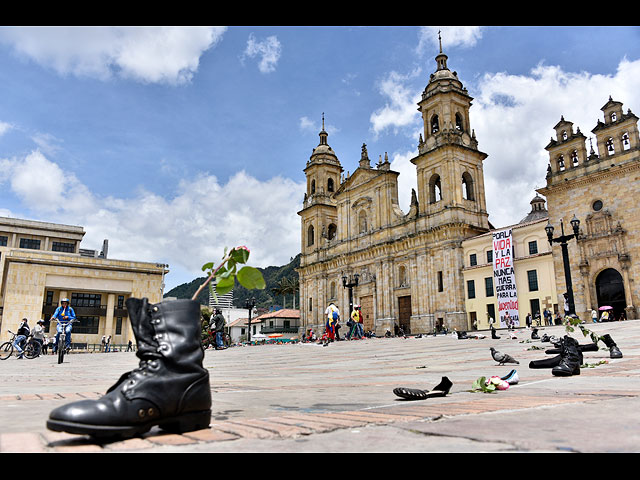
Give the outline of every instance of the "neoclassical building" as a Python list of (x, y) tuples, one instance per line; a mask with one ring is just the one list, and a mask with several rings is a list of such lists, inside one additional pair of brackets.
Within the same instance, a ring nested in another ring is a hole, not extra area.
[(313, 151), (304, 170), (307, 181), (307, 189), (300, 214), (302, 243), (300, 267), (301, 331), (310, 328), (324, 330), (324, 312), (329, 302), (335, 302), (345, 317), (349, 309), (349, 289), (343, 286), (343, 279), (353, 284), (357, 274), (358, 284), (352, 290), (353, 302), (362, 306), (365, 330), (373, 330), (379, 335), (398, 324), (412, 333), (432, 332), (434, 328), (467, 329), (468, 324), (465, 312), (465, 294), (461, 272), (464, 265), (463, 240), (490, 231), (484, 191), (483, 162), (487, 155), (480, 150), (471, 124), (469, 111), (473, 100), (455, 72), (447, 68), (448, 57), (440, 50), (436, 59), (436, 71), (431, 75), (418, 106), (422, 119), (423, 132), (420, 136), (417, 155), (411, 160), (417, 171), (417, 192), (413, 191), (409, 212), (405, 213), (399, 208), (397, 172), (391, 170), (387, 154), (372, 166), (366, 146), (362, 146), (358, 168), (346, 177), (337, 155), (330, 146), (323, 122), (319, 145)]
[(494, 249), (492, 239), (492, 232), (507, 229), (512, 229), (514, 250), (513, 263), (517, 293), (519, 320), (519, 325), (524, 327), (526, 317), (529, 313), (533, 318), (538, 313), (542, 318), (545, 308), (553, 315), (564, 308), (557, 295), (555, 270), (551, 247), (548, 242), (545, 228), (548, 222), (548, 212), (543, 198), (537, 195), (531, 200), (531, 211), (517, 224), (497, 229), (463, 241), (465, 263), (462, 273), (466, 295), (465, 309), (467, 313), (469, 330), (476, 328), (482, 330), (489, 328), (489, 318), (493, 318), (499, 326), (500, 303), (499, 286), (494, 278)]
[(103, 335), (112, 335), (112, 344), (126, 344), (130, 339), (135, 341), (125, 302), (128, 297), (148, 297), (151, 303), (162, 301), (164, 278), (169, 271), (164, 264), (125, 260), (109, 259), (106, 240), (100, 252), (79, 247), (85, 234), (84, 227), (13, 218), (0, 217), (0, 340), (5, 341), (11, 337), (9, 330), (16, 332), (22, 318), (27, 318), (32, 328), (39, 319), (45, 320), (46, 335), (54, 335), (57, 327), (49, 321), (62, 298), (69, 298), (79, 321), (73, 328), (72, 341), (77, 344), (99, 344)]
[[(570, 222), (574, 217), (580, 221), (578, 238), (570, 240), (568, 246), (570, 272), (577, 315), (588, 318), (590, 310), (606, 305), (613, 306), (616, 319), (624, 312), (628, 319), (637, 318), (640, 301), (640, 204), (638, 197), (640, 190), (640, 143), (637, 124), (639, 118), (630, 111), (623, 112), (623, 104), (610, 98), (601, 109), (605, 117), (591, 131), (595, 137), (596, 150), (590, 137), (588, 151), (585, 135), (562, 117), (554, 127), (556, 135), (545, 148), (550, 153), (545, 187), (536, 190), (546, 197), (549, 214), (549, 224), (554, 227), (554, 237), (560, 233), (562, 221), (566, 233), (572, 233)], [(567, 291), (562, 254), (558, 245), (554, 244), (553, 253), (558, 296)]]

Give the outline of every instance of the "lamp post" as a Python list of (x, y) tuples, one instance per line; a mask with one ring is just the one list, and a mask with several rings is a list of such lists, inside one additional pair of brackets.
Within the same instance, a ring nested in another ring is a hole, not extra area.
[(253, 296), (251, 299), (247, 299), (245, 302), (245, 308), (249, 310), (247, 337), (248, 344), (251, 340), (251, 324), (252, 312), (255, 306), (256, 302), (255, 298)]
[(575, 315), (575, 307), (570, 268), (567, 242), (573, 238), (578, 238), (580, 221), (574, 216), (570, 222), (573, 229), (574, 234), (565, 235), (563, 222), (562, 219), (560, 220), (561, 230), (561, 237), (553, 238), (554, 227), (549, 222), (545, 228), (550, 246), (554, 243), (558, 243), (561, 245), (565, 278), (566, 288), (567, 301), (569, 308), (569, 315)]
[(349, 309), (347, 317), (351, 316), (350, 315), (353, 310), (353, 288), (358, 285), (359, 275), (357, 273), (353, 275), (353, 279), (351, 276), (347, 277), (347, 275), (343, 273), (342, 277), (343, 287), (349, 289)]

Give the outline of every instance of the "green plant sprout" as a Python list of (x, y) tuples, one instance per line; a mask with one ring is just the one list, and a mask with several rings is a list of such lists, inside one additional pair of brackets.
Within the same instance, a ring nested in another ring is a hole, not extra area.
[[(224, 252), (222, 261), (218, 266), (214, 268), (214, 262), (209, 262), (202, 266), (202, 270), (208, 274), (208, 278), (198, 289), (193, 296), (191, 300), (196, 300), (204, 288), (208, 286), (210, 294), (217, 303), (217, 295), (223, 295), (231, 291), (234, 287), (236, 278), (241, 285), (248, 289), (264, 289), (266, 284), (262, 274), (258, 269), (247, 265), (242, 266), (238, 271), (238, 265), (245, 264), (249, 258), (250, 250), (244, 246), (234, 247), (229, 252), (226, 246)], [(216, 278), (216, 285), (214, 290), (211, 282)]]

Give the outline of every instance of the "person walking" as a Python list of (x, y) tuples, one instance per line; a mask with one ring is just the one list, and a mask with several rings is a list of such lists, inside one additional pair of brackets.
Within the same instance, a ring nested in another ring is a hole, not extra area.
[(332, 301), (325, 311), (325, 315), (327, 316), (326, 333), (330, 341), (334, 341), (335, 335), (335, 324), (339, 321), (340, 317), (340, 313), (338, 308)]
[(216, 308), (210, 320), (210, 329), (215, 332), (216, 350), (221, 350), (226, 348), (223, 342), (223, 337), (225, 322), (224, 316), (222, 315), (222, 311), (218, 308)]
[(44, 351), (45, 347), (44, 346), (44, 320), (40, 319), (36, 324), (34, 328), (33, 334), (33, 338), (40, 346), (40, 351)]
[(111, 335), (109, 335), (106, 339), (105, 346), (105, 350), (106, 352), (110, 352), (111, 350)]
[(101, 339), (101, 351), (104, 353), (106, 353), (106, 337), (104, 334)]
[(357, 338), (361, 340), (364, 336), (363, 327), (363, 321), (361, 309), (361, 305), (355, 305), (352, 313), (351, 314), (351, 318), (354, 323), (354, 333)]
[(595, 309), (592, 309), (591, 314), (592, 321), (593, 323), (597, 323), (598, 319), (598, 315)]
[(30, 333), (30, 329), (27, 318), (23, 318), (18, 328), (16, 336), (13, 345), (18, 352), (17, 359), (24, 359), (24, 351), (22, 347)]
[(128, 343), (126, 351), (127, 352), (133, 351), (132, 344), (132, 340), (129, 340)]
[(70, 348), (71, 341), (72, 321), (76, 319), (76, 315), (74, 309), (69, 304), (68, 298), (63, 298), (60, 302), (61, 306), (57, 307), (50, 320), (56, 320), (57, 322), (56, 331), (57, 329), (56, 338), (56, 348), (59, 347), (59, 338), (60, 334), (64, 329), (66, 336), (65, 348)]

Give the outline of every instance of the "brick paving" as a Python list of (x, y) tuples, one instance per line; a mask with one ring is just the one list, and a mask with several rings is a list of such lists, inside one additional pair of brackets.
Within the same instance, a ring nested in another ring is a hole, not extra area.
[[(380, 339), (331, 345), (324, 349), (313, 346), (274, 346), (240, 347), (219, 352), (207, 351), (205, 364), (211, 371), (214, 408), (210, 429), (176, 435), (155, 429), (141, 437), (101, 444), (88, 437), (48, 431), (43, 427), (48, 413), (53, 406), (80, 399), (101, 397), (100, 386), (105, 388), (124, 371), (120, 367), (138, 361), (132, 356), (69, 355), (72, 370), (112, 361), (112, 375), (103, 372), (93, 388), (73, 392), (73, 376), (62, 372), (60, 377), (45, 376), (46, 380), (38, 381), (38, 370), (29, 371), (41, 358), (19, 364), (10, 359), (0, 364), (0, 371), (5, 381), (0, 389), (0, 408), (40, 412), (42, 426), (23, 431), (15, 425), (0, 432), (0, 453), (92, 452), (185, 451), (215, 451), (219, 444), (230, 450), (246, 441), (284, 441), (301, 438), (312, 440), (318, 435), (337, 434), (363, 428), (396, 427), (400, 431), (418, 423), (433, 422), (434, 427), (452, 420), (460, 421), (488, 414), (518, 414), (543, 410), (549, 415), (565, 406), (579, 408), (621, 400), (636, 410), (640, 393), (640, 322), (630, 321), (614, 327), (625, 358), (592, 368), (583, 368), (579, 376), (555, 379), (548, 370), (529, 370), (528, 360), (543, 358), (545, 352), (525, 350), (529, 345), (502, 341), (497, 348), (521, 358), (521, 364), (516, 366), (521, 378), (520, 384), (494, 394), (470, 393), (471, 383), (481, 375), (506, 373), (507, 367), (498, 367), (485, 355), (490, 343), (476, 340), (457, 341), (450, 339)], [(395, 386), (418, 386), (422, 388), (437, 384), (441, 375), (447, 374), (455, 383), (448, 396), (412, 402), (398, 400), (390, 391)], [(340, 367), (334, 375), (327, 375), (322, 365), (338, 358)], [(584, 359), (588, 363), (607, 358), (608, 352), (601, 350)], [(447, 350), (455, 350), (456, 358), (447, 358)], [(20, 385), (28, 385), (30, 392), (20, 392)], [(43, 362), (43, 368), (58, 368)], [(19, 383), (26, 374), (29, 382)], [(260, 375), (261, 365), (268, 374)]]

